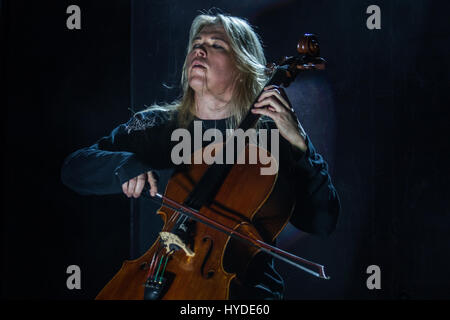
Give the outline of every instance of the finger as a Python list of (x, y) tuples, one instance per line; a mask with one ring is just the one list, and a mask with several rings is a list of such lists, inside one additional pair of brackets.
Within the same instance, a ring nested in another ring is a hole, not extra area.
[(254, 107), (258, 108), (265, 107), (270, 110), (275, 112), (282, 113), (288, 111), (286, 107), (275, 97), (271, 96), (266, 98), (259, 102), (255, 103)]
[(122, 190), (124, 194), (128, 197), (130, 197), (128, 193), (128, 180), (126, 183), (125, 181), (122, 185)]
[(251, 109), (252, 113), (257, 114), (265, 115), (271, 118), (276, 122), (277, 112), (273, 111), (270, 110), (265, 108), (266, 109), (261, 108), (257, 109), (253, 108), (255, 109)]
[(134, 194), (134, 192), (137, 180), (138, 179), (134, 178), (128, 181), (128, 193), (130, 197)]
[(264, 87), (265, 92), (266, 90), (270, 90), (275, 88), (279, 88), (279, 86), (274, 85), (271, 85)]
[(157, 191), (157, 181), (154, 177), (151, 171), (147, 173), (148, 179), (148, 181), (150, 185), (150, 193), (153, 198), (156, 195)]
[(279, 94), (283, 97), (288, 104), (290, 109), (292, 108), (292, 104), (291, 104), (287, 94), (283, 87), (278, 86), (274, 85), (272, 85), (265, 88), (275, 89), (277, 90)]
[(286, 98), (282, 95), (278, 88), (274, 88), (274, 89), (266, 91), (263, 92), (260, 96), (258, 100), (258, 102), (260, 102), (268, 98), (273, 97), (278, 100), (282, 105), (284, 107), (288, 109), (289, 110), (293, 109), (292, 108), (290, 103), (286, 95)]
[(146, 179), (146, 178), (145, 174), (142, 174), (137, 177), (137, 181), (133, 196), (134, 198), (138, 198), (140, 196), (143, 189), (145, 185)]

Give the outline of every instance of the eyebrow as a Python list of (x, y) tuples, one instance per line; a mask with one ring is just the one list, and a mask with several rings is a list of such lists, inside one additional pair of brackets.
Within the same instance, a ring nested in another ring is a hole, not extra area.
[[(218, 40), (223, 41), (223, 42), (228, 44), (228, 42), (223, 38), (219, 36), (223, 35), (220, 33), (211, 33), (212, 35), (210, 39), (213, 40)], [(197, 35), (193, 40), (193, 41), (201, 39), (200, 35)], [(209, 34), (208, 32), (207, 34)]]

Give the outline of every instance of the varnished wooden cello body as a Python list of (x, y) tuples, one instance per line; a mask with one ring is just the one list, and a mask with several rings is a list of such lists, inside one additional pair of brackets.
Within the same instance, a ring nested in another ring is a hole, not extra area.
[[(158, 196), (164, 200), (158, 212), (164, 220), (164, 226), (157, 240), (145, 254), (136, 260), (125, 261), (121, 269), (109, 282), (95, 299), (132, 299), (136, 300), (179, 299), (191, 300), (196, 299), (228, 299), (231, 280), (238, 275), (243, 275), (252, 259), (260, 250), (293, 264), (297, 262), (317, 268), (317, 272), (311, 271), (306, 267), (297, 265), (302, 269), (322, 278), (327, 278), (322, 266), (285, 252), (270, 245), (289, 221), (295, 202), (287, 177), (278, 174), (270, 175), (261, 175), (262, 164), (219, 164), (215, 163), (211, 165), (201, 164), (181, 166), (171, 178), (163, 195)], [(323, 68), (324, 62), (322, 58), (318, 58), (319, 51), (316, 36), (307, 33), (299, 42), (297, 49), (300, 55), (295, 57), (284, 58), (278, 66), (272, 66), (273, 74), (267, 85), (274, 84), (288, 86), (300, 70)], [(259, 117), (249, 112), (239, 127), (245, 131), (254, 126)], [(237, 150), (238, 157), (249, 159), (249, 155), (257, 147), (257, 152), (268, 153), (256, 146), (247, 144), (243, 150)], [(230, 138), (216, 152), (226, 152), (228, 144), (232, 143)]]

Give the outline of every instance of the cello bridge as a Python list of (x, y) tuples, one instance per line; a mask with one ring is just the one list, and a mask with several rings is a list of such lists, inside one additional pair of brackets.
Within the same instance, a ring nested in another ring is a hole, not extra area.
[(196, 254), (189, 248), (187, 246), (180, 238), (178, 235), (168, 232), (160, 232), (159, 234), (162, 242), (165, 247), (167, 252), (173, 251), (174, 247), (176, 250), (181, 249), (184, 251), (187, 256), (192, 257)]

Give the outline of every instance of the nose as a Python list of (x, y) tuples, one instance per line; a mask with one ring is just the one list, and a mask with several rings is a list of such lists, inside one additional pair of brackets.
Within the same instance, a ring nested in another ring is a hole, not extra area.
[(197, 57), (197, 56), (202, 57), (206, 57), (207, 53), (205, 47), (202, 45), (197, 46), (194, 50), (194, 56)]

